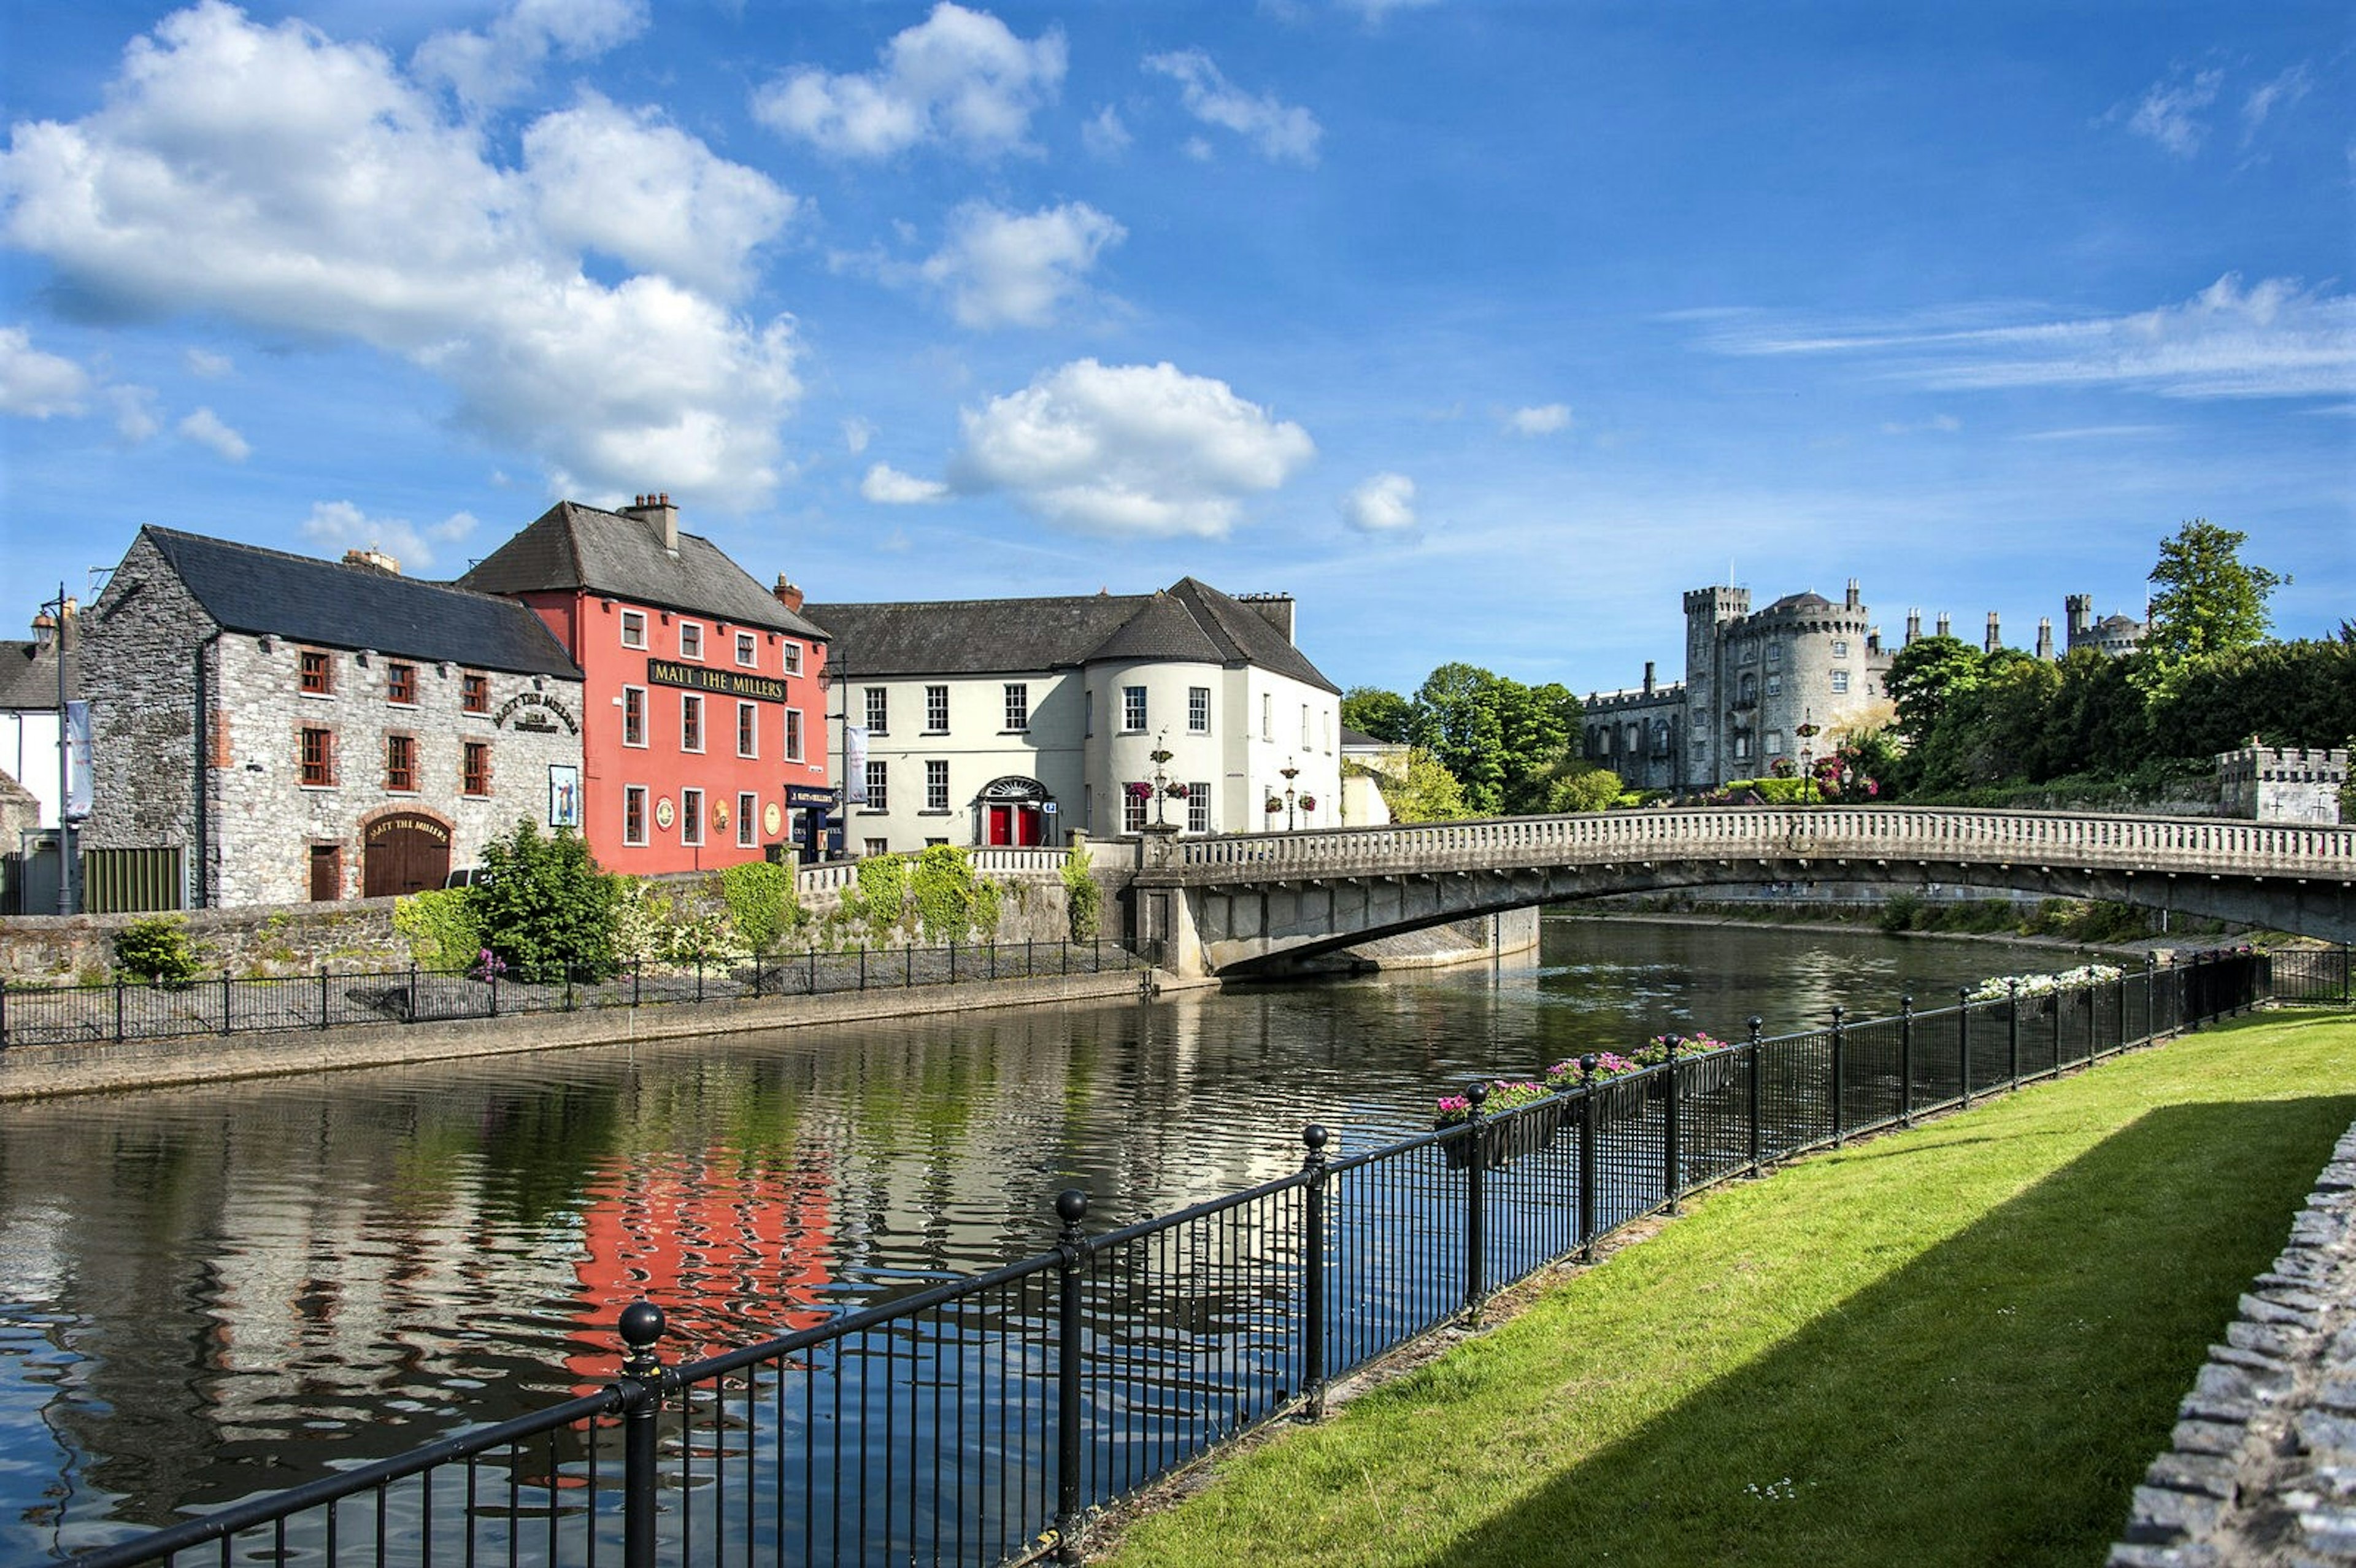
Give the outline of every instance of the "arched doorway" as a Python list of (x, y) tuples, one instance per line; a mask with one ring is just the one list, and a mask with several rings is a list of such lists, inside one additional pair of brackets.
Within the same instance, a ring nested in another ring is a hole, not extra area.
[(983, 819), (980, 842), (986, 846), (1031, 847), (1045, 843), (1050, 800), (1044, 787), (1037, 780), (1011, 774), (995, 780), (983, 788), (979, 798)]
[(375, 818), (363, 827), (363, 897), (393, 896), (442, 887), (450, 869), (450, 826), (435, 817), (419, 811), (396, 811)]

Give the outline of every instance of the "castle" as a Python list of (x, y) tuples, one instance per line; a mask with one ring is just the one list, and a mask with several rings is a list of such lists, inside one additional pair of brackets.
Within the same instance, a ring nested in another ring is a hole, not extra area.
[[(1798, 772), (1835, 749), (1845, 726), (1888, 717), (1887, 677), (1892, 657), (1851, 578), (1839, 604), (1810, 591), (1786, 595), (1754, 613), (1747, 588), (1712, 586), (1683, 595), (1687, 630), (1684, 679), (1664, 685), (1647, 660), (1640, 688), (1590, 695), (1584, 705), (1581, 753), (1637, 789), (1706, 790), (1774, 772), (1779, 762)], [(2088, 594), (2065, 599), (2067, 649), (2090, 646), (2115, 656), (2133, 650), (2145, 634), (2145, 624), (2119, 614), (2096, 621)], [(2055, 657), (2051, 618), (2040, 620), (2036, 657)], [(2003, 645), (1997, 614), (1988, 613), (1982, 648), (1992, 653)], [(1921, 613), (1909, 611), (1903, 646), (1922, 639)], [(1952, 635), (1950, 619), (1941, 613), (1933, 635)]]

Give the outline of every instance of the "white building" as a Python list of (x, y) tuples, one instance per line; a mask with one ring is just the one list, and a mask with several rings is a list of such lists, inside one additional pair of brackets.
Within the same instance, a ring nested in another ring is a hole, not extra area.
[(844, 727), (833, 774), (839, 787), (849, 777), (845, 848), (862, 855), (953, 845), (1063, 844), (1076, 830), (1099, 838), (1136, 833), (1158, 820), (1194, 835), (1334, 827), (1340, 825), (1340, 691), (1292, 644), (1294, 602), (1286, 595), (1230, 596), (1188, 577), (1155, 594), (921, 603), (807, 604), (803, 613), (831, 636), (832, 720)]
[[(77, 606), (69, 599), (64, 635), (60, 638), (56, 618), (45, 608), (33, 621), (34, 638), (29, 641), (0, 641), (0, 770), (27, 789), (38, 801), (38, 827), (50, 829), (58, 826), (60, 802), (59, 667), (61, 644), (72, 649), (79, 631)], [(65, 658), (66, 697), (80, 698), (78, 660), (70, 654)], [(11, 852), (17, 848), (12, 837), (4, 848)]]

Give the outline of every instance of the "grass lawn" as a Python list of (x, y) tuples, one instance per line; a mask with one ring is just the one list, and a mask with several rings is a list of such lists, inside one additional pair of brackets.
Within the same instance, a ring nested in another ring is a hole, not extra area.
[(2169, 1434), (2174, 1410), (2250, 1278), (2273, 1260), (2331, 1146), (2356, 1118), (2356, 1023), (2342, 1016), (2269, 1014), (2211, 1029), (1905, 1133), (1886, 1136), (1708, 1194), (1655, 1237), (1548, 1289), (1522, 1315), (1306, 1427), (1229, 1460), (1200, 1496), (1133, 1525), (1108, 1561), (1130, 1567), (1266, 1562), (1494, 1568), (1547, 1563), (2099, 1564), (2124, 1525), (2131, 1489)]

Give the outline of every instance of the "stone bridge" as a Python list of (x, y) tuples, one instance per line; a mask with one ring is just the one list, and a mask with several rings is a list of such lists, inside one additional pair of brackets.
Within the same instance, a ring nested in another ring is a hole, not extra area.
[(1097, 847), (1106, 863), (1126, 848), (1133, 857), (1133, 929), (1165, 968), (1188, 975), (1240, 973), (1470, 915), (1611, 894), (1782, 880), (1955, 884), (2120, 901), (2345, 942), (2356, 937), (2356, 828), (2225, 820), (1896, 806), (1663, 809), (1213, 837), (1149, 835), (1131, 844)]

